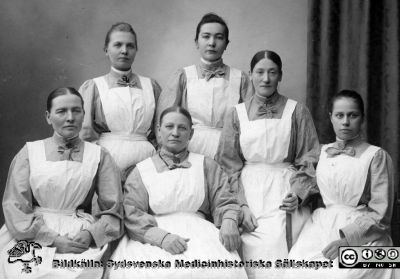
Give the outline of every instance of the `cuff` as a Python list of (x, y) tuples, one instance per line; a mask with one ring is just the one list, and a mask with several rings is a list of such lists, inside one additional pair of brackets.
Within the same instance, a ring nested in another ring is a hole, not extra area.
[(146, 231), (145, 235), (144, 233), (144, 238), (145, 242), (155, 246), (161, 247), (162, 242), (166, 235), (170, 233), (158, 227), (153, 227)]
[(345, 237), (350, 247), (351, 246), (360, 246), (361, 244), (361, 237), (360, 228), (357, 224), (353, 223), (352, 223), (339, 230), (340, 235), (341, 237)]
[(234, 221), (235, 221), (236, 224), (238, 224), (238, 218), (239, 212), (235, 210), (227, 210), (223, 216), (223, 220), (226, 219), (230, 219)]
[(295, 184), (291, 186), (291, 191), (295, 193), (299, 199), (299, 207), (303, 205), (305, 201), (309, 194), (308, 187), (298, 186), (300, 185)]
[(86, 230), (91, 234), (96, 247), (101, 247), (109, 241), (107, 241), (105, 239), (104, 234), (104, 230), (102, 230), (96, 229), (96, 225), (100, 220), (98, 221), (87, 228)]

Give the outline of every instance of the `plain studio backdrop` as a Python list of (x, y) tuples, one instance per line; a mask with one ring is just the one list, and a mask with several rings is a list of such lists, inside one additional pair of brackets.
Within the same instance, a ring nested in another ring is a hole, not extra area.
[[(205, 0), (201, 1), (191, 0), (64, 0), (60, 1), (46, 0), (2, 0), (0, 4), (0, 101), (1, 105), (0, 118), (1, 137), (0, 148), (0, 195), (2, 196), (6, 182), (8, 170), (13, 157), (23, 146), (26, 141), (32, 141), (51, 136), (52, 131), (44, 119), (46, 97), (54, 88), (69, 86), (77, 88), (86, 80), (105, 74), (109, 71), (108, 59), (103, 51), (104, 40), (106, 33), (113, 23), (124, 21), (130, 23), (138, 34), (138, 50), (133, 67), (133, 72), (156, 79), (163, 88), (171, 75), (179, 68), (199, 62), (199, 56), (194, 43), (195, 32), (197, 24), (206, 12), (215, 12), (225, 19), (230, 29), (230, 43), (222, 58), (226, 64), (248, 72), (251, 58), (259, 50), (270, 49), (279, 53), (283, 61), (283, 79), (278, 90), (283, 94), (304, 103), (306, 98), (307, 66), (307, 0)], [(0, 223), (4, 223), (1, 213)]]

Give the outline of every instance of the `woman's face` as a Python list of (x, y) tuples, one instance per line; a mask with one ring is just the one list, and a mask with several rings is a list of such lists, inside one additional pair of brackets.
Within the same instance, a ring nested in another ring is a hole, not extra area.
[(50, 112), (46, 110), (46, 117), (48, 124), (52, 125), (54, 131), (58, 133), (61, 136), (67, 139), (75, 137), (78, 135), (81, 129), (84, 116), (84, 112), (81, 100), (78, 96), (71, 94), (66, 95), (62, 95), (57, 97), (52, 100), (52, 104)]
[(111, 66), (118, 70), (125, 71), (130, 70), (131, 66), (134, 61), (137, 50), (136, 38), (133, 34), (129, 32), (119, 31), (115, 31), (110, 34), (110, 38), (109, 42), (105, 51), (110, 61)]
[(227, 46), (227, 39), (225, 35), (225, 27), (219, 23), (206, 23), (201, 26), (198, 38), (196, 42), (196, 46), (202, 58), (207, 61), (211, 62), (219, 60), (222, 56)]
[(193, 131), (190, 124), (189, 120), (183, 114), (176, 112), (170, 112), (164, 116), (160, 125), (159, 129), (159, 133), (162, 146), (168, 151), (175, 154), (182, 152), (187, 146), (189, 141), (193, 135)]
[(333, 104), (332, 112), (330, 116), (334, 131), (337, 137), (342, 140), (349, 140), (354, 138), (360, 134), (361, 127), (363, 122), (363, 117), (361, 112), (356, 102), (352, 98), (342, 97), (335, 100)]
[(277, 90), (278, 84), (281, 81), (282, 75), (277, 65), (271, 60), (267, 58), (263, 58), (254, 67), (251, 76), (252, 82), (255, 89), (256, 93), (264, 97), (269, 97)]

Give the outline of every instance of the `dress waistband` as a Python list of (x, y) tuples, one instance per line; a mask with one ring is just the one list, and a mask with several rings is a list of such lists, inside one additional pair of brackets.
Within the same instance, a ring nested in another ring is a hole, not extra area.
[(291, 168), (291, 163), (287, 162), (273, 163), (255, 162), (250, 162), (246, 161), (245, 164), (245, 166), (261, 166), (265, 167), (269, 169), (282, 169)]
[(100, 136), (100, 140), (116, 140), (135, 141), (147, 141), (147, 139), (146, 135), (142, 134), (131, 134), (112, 132), (108, 132), (106, 133), (102, 133)]
[(93, 216), (85, 212), (81, 209), (58, 209), (48, 208), (36, 206), (35, 208), (34, 206), (34, 212), (36, 213), (40, 213), (44, 215), (49, 214), (68, 216), (76, 216), (80, 218), (84, 219), (91, 223), (92, 223), (96, 222)]

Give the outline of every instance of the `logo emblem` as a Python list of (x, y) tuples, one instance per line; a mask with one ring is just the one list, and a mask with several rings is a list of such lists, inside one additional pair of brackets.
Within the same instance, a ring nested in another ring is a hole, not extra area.
[(362, 258), (366, 260), (368, 260), (372, 258), (373, 257), (373, 253), (371, 249), (365, 249), (363, 250), (362, 251)]
[(387, 257), (392, 260), (393, 260), (397, 259), (399, 255), (399, 251), (395, 249), (389, 249), (387, 252)]
[(386, 254), (385, 250), (380, 248), (378, 249), (376, 249), (375, 252), (375, 257), (376, 259), (381, 260), (385, 258)]
[(341, 254), (341, 262), (345, 265), (349, 267), (354, 265), (357, 263), (358, 257), (358, 256), (356, 251), (352, 249), (345, 249)]
[(20, 240), (9, 250), (7, 251), (8, 255), (8, 263), (22, 262), (23, 264), (22, 272), (31, 273), (33, 269), (28, 265), (33, 262), (37, 265), (42, 262), (42, 257), (36, 255), (35, 250), (42, 249), (41, 245), (37, 243), (32, 241)]

